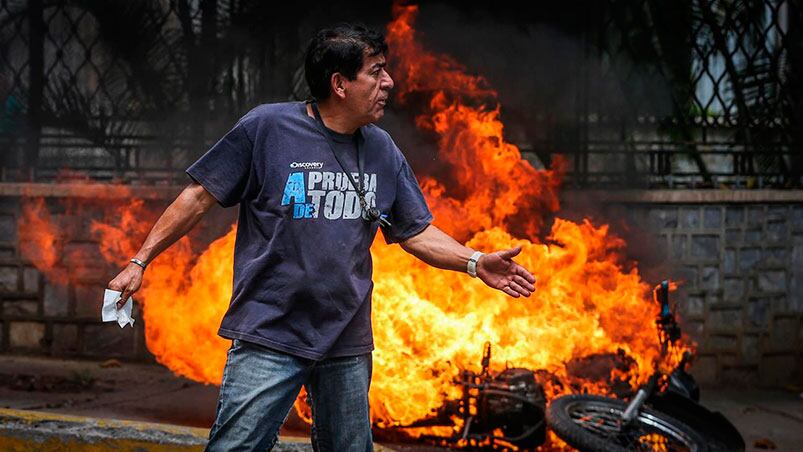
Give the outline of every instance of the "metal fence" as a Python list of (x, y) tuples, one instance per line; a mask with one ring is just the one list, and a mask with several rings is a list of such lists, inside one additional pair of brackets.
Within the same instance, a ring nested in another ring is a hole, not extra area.
[[(682, 2), (637, 1), (610, 1), (600, 17), (604, 18), (594, 46), (600, 52), (601, 62), (612, 69), (603, 71), (601, 77), (619, 85), (625, 102), (620, 113), (603, 128), (586, 124), (587, 137), (574, 160), (574, 176), (579, 183), (676, 187), (692, 186), (715, 187), (787, 187), (800, 185), (803, 138), (800, 131), (803, 112), (800, 102), (803, 91), (803, 16), (798, 3), (782, 0), (693, 0)], [(660, 91), (667, 99), (657, 111), (650, 89)], [(582, 117), (594, 117), (593, 107), (587, 107)], [(619, 129), (618, 139), (610, 140), (611, 130)]]
[[(75, 177), (143, 184), (168, 184), (242, 113), (260, 101), (302, 98), (305, 91), (301, 69), (303, 38), (328, 19), (328, 9), (298, 2), (277, 13), (271, 2), (241, 0), (0, 0), (0, 181), (46, 181)], [(583, 12), (572, 16), (572, 35), (579, 43), (581, 73), (571, 114), (543, 120), (520, 146), (547, 165), (553, 153), (563, 154), (569, 162), (568, 184), (580, 187), (788, 187), (801, 185), (803, 132), (803, 21), (799, 4), (786, 0), (688, 0), (684, 2), (633, 0), (603, 2), (587, 0), (554, 7)], [(374, 16), (391, 6), (374, 1)]]

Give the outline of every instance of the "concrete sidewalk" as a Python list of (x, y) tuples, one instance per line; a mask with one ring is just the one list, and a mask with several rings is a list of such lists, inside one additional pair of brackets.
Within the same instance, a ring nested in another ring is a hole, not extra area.
[(8, 451), (110, 450), (189, 451), (202, 450), (206, 441), (205, 436), (206, 430), (202, 429), (164, 424), (154, 424), (130, 421), (104, 420), (84, 417), (32, 411), (0, 409), (0, 450)]
[[(0, 450), (18, 452), (31, 452), (112, 450), (125, 451), (202, 451), (206, 442), (208, 430), (204, 429), (166, 424), (92, 418), (34, 411), (0, 409)], [(287, 436), (283, 436), (273, 449), (279, 452), (298, 452), (311, 450), (308, 438)]]
[[(218, 386), (200, 384), (177, 376), (161, 365), (122, 362), (111, 360), (105, 362), (24, 357), (12, 355), (0, 355), (0, 451), (103, 451), (111, 449), (125, 451), (202, 450), (214, 419), (218, 393)], [(280, 432), (279, 442), (274, 451), (312, 451), (309, 428), (291, 409), (288, 421)], [(375, 450), (421, 452), (444, 450), (420, 445), (375, 445)]]
[[(218, 388), (212, 385), (203, 385), (175, 376), (163, 366), (150, 364), (124, 363), (114, 360), (102, 362), (23, 357), (3, 355), (0, 359), (0, 450), (26, 451), (87, 450), (202, 450), (214, 417)], [(296, 419), (297, 431), (283, 430), (277, 451), (312, 451), (304, 423)]]
[[(213, 420), (218, 390), (217, 386), (200, 384), (173, 375), (168, 369), (158, 365), (108, 361), (104, 362), (69, 360), (0, 355), (0, 450), (107, 450), (112, 444), (120, 450), (201, 450)], [(714, 389), (703, 388), (703, 405), (721, 412), (733, 422), (743, 435), (749, 450), (758, 450), (753, 445), (759, 440), (769, 440), (780, 450), (800, 450), (803, 443), (803, 401), (798, 392), (752, 388)], [(309, 443), (309, 427), (292, 414), (280, 435), (282, 446), (276, 450), (311, 450)], [(376, 445), (376, 450), (432, 451), (436, 448), (417, 445), (384, 445)]]

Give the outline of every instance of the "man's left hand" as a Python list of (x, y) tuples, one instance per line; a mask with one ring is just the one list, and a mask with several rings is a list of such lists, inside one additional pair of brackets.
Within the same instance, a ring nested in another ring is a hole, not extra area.
[(488, 286), (502, 291), (514, 298), (521, 296), (529, 297), (535, 290), (535, 277), (523, 267), (514, 262), (512, 258), (518, 255), (521, 251), (521, 247), (517, 247), (511, 249), (503, 250), (488, 254), (483, 255), (479, 260), (477, 264), (477, 276)]

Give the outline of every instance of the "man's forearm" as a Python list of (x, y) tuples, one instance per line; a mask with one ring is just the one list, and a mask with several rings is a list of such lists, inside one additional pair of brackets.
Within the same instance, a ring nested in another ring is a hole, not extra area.
[(467, 267), (468, 260), (475, 251), (464, 246), (442, 231), (433, 225), (429, 225), (425, 230), (415, 236), (408, 239), (400, 244), (404, 250), (420, 259), (430, 265), (443, 269), (465, 272)]
[(141, 248), (134, 257), (147, 263), (151, 261), (167, 248), (191, 230), (192, 228), (216, 201), (200, 184), (193, 183), (184, 190), (165, 211), (153, 226)]
[[(516, 256), (523, 250), (518, 246), (513, 248), (497, 251), (484, 255), (476, 262), (476, 266), (470, 274), (479, 278), (488, 286), (501, 291), (515, 298), (522, 296), (529, 297), (535, 289), (535, 277), (523, 267), (512, 260)], [(464, 272), (468, 272), (467, 263), (475, 251), (459, 243), (432, 224), (419, 234), (400, 243), (403, 249), (430, 265), (440, 268)]]

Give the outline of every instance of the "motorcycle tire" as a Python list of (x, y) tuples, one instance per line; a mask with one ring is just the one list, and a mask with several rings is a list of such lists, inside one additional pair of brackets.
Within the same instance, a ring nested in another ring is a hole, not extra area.
[(548, 424), (556, 434), (568, 444), (584, 452), (609, 452), (667, 450), (674, 451), (704, 452), (708, 450), (706, 443), (702, 436), (685, 424), (663, 413), (643, 407), (633, 421), (626, 426), (622, 420), (622, 415), (628, 405), (625, 401), (594, 395), (569, 395), (555, 398), (547, 408), (546, 418)]

